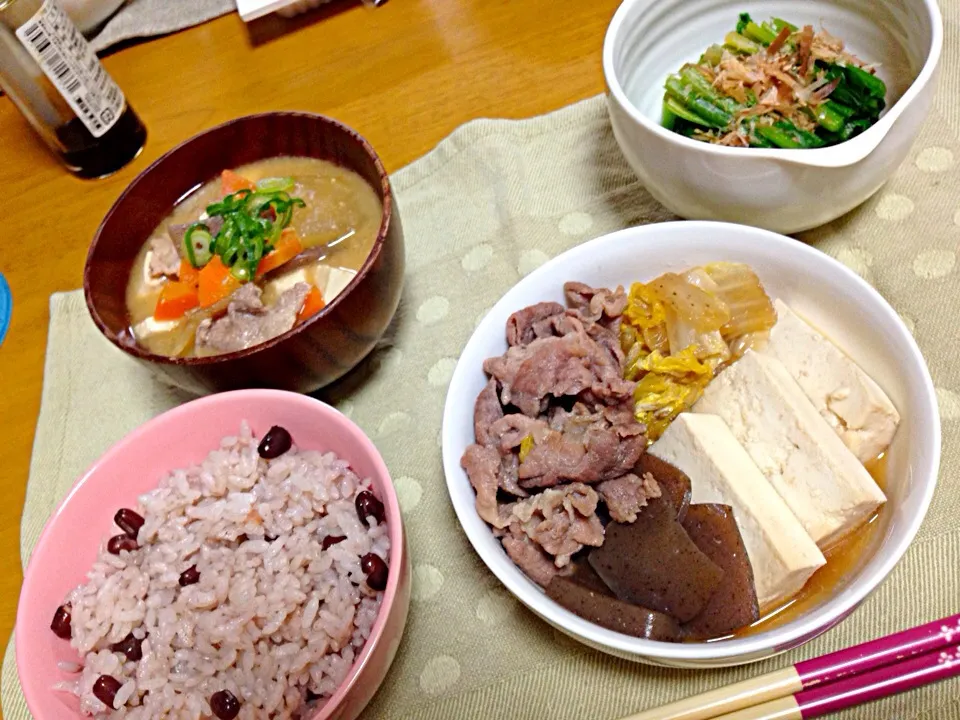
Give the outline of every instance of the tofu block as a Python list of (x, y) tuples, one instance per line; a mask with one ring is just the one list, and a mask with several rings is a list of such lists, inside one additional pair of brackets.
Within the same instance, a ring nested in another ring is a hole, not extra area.
[(326, 303), (329, 303), (343, 291), (356, 275), (356, 271), (350, 269), (338, 267), (322, 265), (317, 268), (315, 276), (317, 287), (320, 288)]
[(271, 282), (273, 297), (278, 296), (301, 282), (316, 286), (322, 293), (325, 303), (329, 304), (350, 283), (357, 273), (353, 270), (322, 264), (317, 264), (299, 268), (281, 275)]
[(875, 459), (890, 445), (900, 419), (899, 413), (879, 385), (827, 338), (795, 313), (779, 299), (774, 302), (778, 320), (770, 334), (769, 342), (762, 352), (780, 361), (811, 401), (817, 410), (862, 464)]
[(176, 328), (181, 323), (179, 319), (162, 321), (157, 321), (153, 316), (149, 316), (133, 328), (135, 336), (141, 340), (150, 335), (169, 332)]
[(299, 283), (314, 284), (313, 267), (304, 267), (285, 273), (274, 279), (268, 285), (271, 289), (271, 294), (267, 301), (270, 303), (275, 302), (279, 296)]
[(693, 407), (693, 412), (719, 415), (821, 550), (827, 549), (865, 522), (886, 498), (864, 467), (822, 417), (784, 366), (775, 358), (749, 350), (741, 359), (719, 374), (707, 387), (702, 397)]
[(716, 415), (681, 413), (647, 452), (683, 471), (690, 479), (692, 487), (691, 504), (713, 503), (729, 505), (733, 510), (753, 572), (758, 602), (762, 613), (782, 603), (799, 592), (813, 573), (826, 562), (822, 553), (785, 502), (771, 485), (722, 419)]

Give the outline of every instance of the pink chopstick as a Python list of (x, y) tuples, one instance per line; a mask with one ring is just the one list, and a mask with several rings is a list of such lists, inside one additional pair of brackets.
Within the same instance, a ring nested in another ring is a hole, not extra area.
[[(846, 677), (851, 682), (858, 681), (861, 675), (887, 667), (903, 668), (902, 661), (938, 651), (960, 642), (960, 613), (926, 624), (795, 664), (790, 667), (630, 716), (622, 720), (708, 720), (732, 713), (731, 718), (754, 718), (753, 714), (740, 716), (736, 711), (754, 707), (780, 698), (784, 711), (791, 712), (797, 708), (795, 698), (821, 687), (824, 693)], [(802, 717), (788, 714), (770, 717)], [(897, 676), (907, 671), (895, 670)], [(892, 692), (900, 692), (909, 688), (905, 687)], [(934, 680), (923, 680), (922, 684)], [(805, 718), (815, 715), (801, 715)]]
[(800, 678), (804, 690), (849, 676), (878, 668), (888, 664), (944, 647), (955, 641), (960, 642), (960, 613), (935, 621), (812, 659), (798, 662), (794, 666)]
[(945, 679), (960, 676), (960, 645), (952, 645), (857, 675), (802, 691), (789, 696), (720, 716), (717, 720), (809, 720), (910, 690)]

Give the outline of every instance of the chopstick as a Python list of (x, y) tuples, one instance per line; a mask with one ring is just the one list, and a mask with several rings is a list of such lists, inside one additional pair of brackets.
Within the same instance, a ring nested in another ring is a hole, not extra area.
[(808, 720), (913, 689), (928, 684), (960, 675), (960, 645), (953, 645), (841, 680), (798, 692), (790, 696), (720, 716), (717, 720)]
[[(793, 666), (626, 717), (621, 720), (708, 720), (722, 717), (726, 720), (754, 718), (800, 718), (800, 715), (739, 715), (735, 712), (779, 700), (781, 712), (794, 712), (798, 708), (796, 697), (803, 699), (803, 693), (828, 683), (841, 685), (835, 681), (856, 676), (890, 666), (896, 666), (895, 677), (912, 672), (902, 661), (933, 652), (942, 651), (953, 643), (960, 642), (960, 613), (799, 663)], [(891, 692), (898, 692), (942, 678), (938, 676)], [(940, 665), (950, 664), (956, 674), (960, 669), (944, 660)], [(803, 718), (814, 717), (805, 712)]]

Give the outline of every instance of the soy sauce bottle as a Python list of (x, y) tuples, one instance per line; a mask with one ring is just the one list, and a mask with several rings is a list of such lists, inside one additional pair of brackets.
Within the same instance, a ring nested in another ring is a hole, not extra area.
[(85, 39), (56, 0), (0, 0), (0, 85), (39, 135), (70, 171), (84, 178), (104, 177), (120, 169), (139, 154), (146, 140), (146, 129), (127, 101), (120, 88), (107, 73)]

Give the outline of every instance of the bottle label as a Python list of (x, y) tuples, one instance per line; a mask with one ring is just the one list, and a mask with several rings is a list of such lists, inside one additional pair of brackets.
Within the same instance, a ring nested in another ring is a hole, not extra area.
[(117, 84), (107, 73), (85, 39), (55, 0), (45, 0), (36, 14), (16, 31), (17, 37), (29, 53), (38, 63), (47, 77), (95, 138), (101, 137), (118, 121), (125, 107), (125, 97)]

